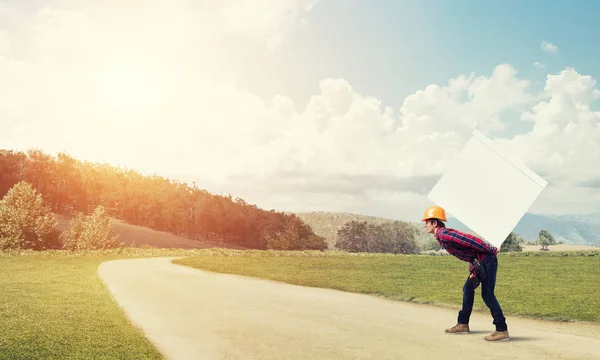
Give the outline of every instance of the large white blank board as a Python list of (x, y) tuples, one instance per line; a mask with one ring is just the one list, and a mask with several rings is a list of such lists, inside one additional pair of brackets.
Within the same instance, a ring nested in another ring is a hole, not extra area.
[(441, 207), (490, 243), (499, 248), (547, 184), (545, 180), (510, 155), (502, 153), (495, 147), (493, 142), (479, 131), (475, 130), (464, 148), (455, 161), (443, 175), (429, 193), (429, 199)]

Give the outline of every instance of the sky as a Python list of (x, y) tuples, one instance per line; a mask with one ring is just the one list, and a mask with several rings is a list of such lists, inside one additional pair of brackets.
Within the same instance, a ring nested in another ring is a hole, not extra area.
[(265, 209), (288, 211), (344, 211), (404, 220), (419, 220), (425, 208), (433, 203), (426, 197), (476, 128), (549, 182), (529, 211), (543, 215), (600, 212), (600, 87), (597, 82), (600, 77), (600, 25), (594, 17), (600, 9), (595, 2), (536, 1), (470, 2), (466, 1), (250, 0), (197, 1), (193, 0), (154, 1), (0, 0), (0, 148), (16, 150), (39, 149), (51, 154), (65, 152), (80, 160), (104, 163), (189, 182), (214, 193), (231, 194)]

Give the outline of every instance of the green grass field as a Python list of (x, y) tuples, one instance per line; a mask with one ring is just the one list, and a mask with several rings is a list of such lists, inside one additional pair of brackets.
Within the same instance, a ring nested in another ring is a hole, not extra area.
[[(392, 299), (457, 307), (462, 303), (462, 287), (468, 274), (468, 265), (451, 256), (338, 255), (332, 256), (258, 256), (254, 253), (250, 256), (240, 256), (203, 256), (176, 260), (175, 263), (211, 271), (257, 277), (306, 286), (320, 287), (381, 296)], [(521, 315), (554, 320), (574, 320), (600, 322), (600, 257), (598, 252), (553, 254), (539, 252), (514, 256), (500, 255), (496, 294), (506, 315)], [(488, 312), (481, 298), (479, 287), (476, 292), (475, 309)]]
[(98, 264), (112, 259), (151, 256), (194, 255), (195, 251), (141, 250), (125, 250), (124, 252), (114, 251), (87, 252), (72, 254), (65, 252), (49, 252), (14, 254), (0, 253), (0, 339), (0, 359), (162, 359), (161, 355), (145, 338), (141, 332), (130, 324), (103, 284), (97, 273)]
[[(218, 272), (247, 275), (303, 285), (322, 287), (383, 296), (394, 299), (428, 303), (456, 305), (460, 303), (462, 284), (466, 275), (466, 264), (448, 256), (399, 256), (379, 254), (352, 254), (324, 252), (246, 251), (218, 249), (197, 250), (125, 249), (74, 253), (64, 251), (32, 252), (10, 254), (0, 253), (0, 359), (162, 359), (161, 355), (145, 338), (142, 332), (131, 325), (98, 276), (97, 269), (102, 262), (117, 259), (163, 256), (185, 256), (176, 263)], [(600, 299), (597, 295), (600, 281), (600, 256), (571, 256), (529, 253), (529, 255), (501, 256), (497, 294), (507, 314), (517, 314), (561, 320), (581, 320), (598, 322), (600, 318)], [(483, 305), (478, 292), (476, 306), (482, 309)]]

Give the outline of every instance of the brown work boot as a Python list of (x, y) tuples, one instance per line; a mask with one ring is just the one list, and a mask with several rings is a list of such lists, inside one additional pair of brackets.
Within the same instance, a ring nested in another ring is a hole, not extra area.
[(468, 324), (458, 324), (454, 326), (454, 327), (446, 329), (445, 332), (448, 333), (469, 333), (469, 328)]
[(488, 341), (502, 341), (509, 340), (509, 335), (508, 331), (496, 331), (490, 335), (486, 336), (484, 339)]

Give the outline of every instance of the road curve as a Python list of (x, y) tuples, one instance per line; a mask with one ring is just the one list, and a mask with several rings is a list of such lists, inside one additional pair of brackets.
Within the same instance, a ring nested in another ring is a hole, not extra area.
[(150, 258), (108, 261), (100, 265), (98, 273), (134, 325), (140, 328), (166, 358), (178, 360), (193, 359), (345, 359), (463, 359), (470, 358), (503, 359), (600, 359), (600, 326), (586, 324), (556, 323), (507, 317), (512, 340), (495, 343), (487, 342), (482, 338), (493, 330), (490, 314), (473, 313), (470, 335), (446, 335), (443, 330), (456, 322), (456, 311), (432, 306), (393, 301), (371, 296), (324, 289), (305, 287), (233, 275), (213, 273), (172, 264), (172, 258)]

